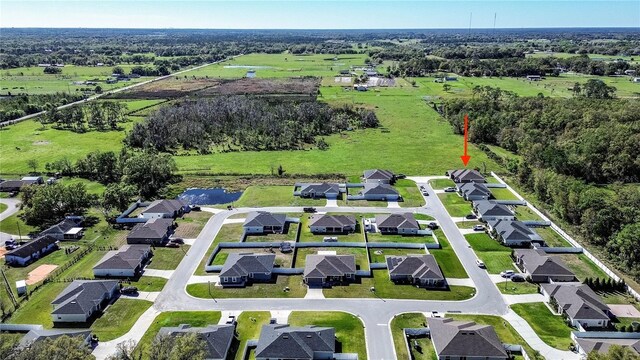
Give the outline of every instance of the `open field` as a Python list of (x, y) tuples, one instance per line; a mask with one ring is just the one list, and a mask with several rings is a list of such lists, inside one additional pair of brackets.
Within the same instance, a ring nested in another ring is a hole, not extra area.
[(340, 312), (322, 312), (296, 311), (289, 314), (289, 324), (293, 326), (300, 326), (311, 325), (329, 327), (335, 328), (335, 336), (336, 340), (339, 344), (335, 349), (341, 349), (340, 352), (345, 353), (358, 353), (358, 359), (367, 360), (367, 355), (363, 324), (358, 318), (351, 314)]
[(512, 249), (500, 244), (485, 233), (468, 234), (465, 237), (480, 260), (484, 262), (489, 273), (496, 274), (506, 270), (516, 270), (510, 255), (511, 255)]
[(586, 277), (598, 278), (603, 279), (607, 279), (608, 277), (605, 273), (583, 254), (561, 254), (563, 255), (558, 255), (567, 265), (580, 281), (584, 281)]
[(411, 355), (407, 353), (406, 339), (404, 335), (403, 329), (408, 328), (419, 328), (424, 327), (427, 322), (426, 317), (421, 313), (406, 313), (395, 316), (390, 325), (395, 348), (398, 359), (431, 360), (437, 360), (437, 356), (433, 347), (433, 344), (428, 337), (415, 338), (411, 339), (411, 343), (415, 340), (419, 345), (422, 351), (418, 351), (412, 346), (410, 346)]
[(549, 345), (562, 350), (567, 350), (569, 346), (572, 342), (570, 336), (571, 328), (566, 324), (561, 316), (552, 314), (544, 303), (529, 303), (527, 304), (517, 304), (510, 306), (518, 315), (525, 319), (543, 341)]

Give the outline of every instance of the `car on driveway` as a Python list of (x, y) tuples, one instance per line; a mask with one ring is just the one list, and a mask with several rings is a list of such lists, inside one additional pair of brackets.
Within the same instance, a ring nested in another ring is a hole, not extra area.
[(500, 276), (504, 278), (510, 278), (514, 275), (514, 271), (512, 270), (505, 270), (500, 273)]
[(444, 192), (454, 192), (456, 191), (455, 187), (448, 187), (444, 189)]
[(526, 280), (524, 276), (525, 275), (519, 274), (515, 274), (511, 277), (511, 281), (514, 282), (524, 282)]
[(438, 228), (438, 224), (434, 222), (430, 222), (428, 225), (428, 228), (432, 230), (434, 230)]
[(315, 213), (317, 211), (316, 208), (312, 207), (307, 207), (303, 208), (303, 210), (305, 213)]
[(480, 268), (486, 269), (484, 268), (486, 268), (486, 266), (483, 261), (479, 260), (481, 259), (476, 259), (476, 265)]
[(474, 231), (484, 231), (485, 227), (482, 225), (481, 225), (477, 224), (479, 225), (474, 225), (473, 228)]
[(465, 219), (475, 219), (477, 218), (476, 215), (472, 214), (469, 214), (465, 216)]
[(138, 293), (138, 288), (134, 286), (126, 286), (121, 289), (121, 293), (123, 294), (134, 295)]
[(178, 244), (184, 244), (184, 239), (180, 238), (172, 238), (174, 239), (170, 239), (170, 242)]

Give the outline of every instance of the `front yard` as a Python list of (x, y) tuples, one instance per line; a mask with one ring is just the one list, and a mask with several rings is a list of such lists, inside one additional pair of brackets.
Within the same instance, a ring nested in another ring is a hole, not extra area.
[(199, 211), (193, 211), (176, 220), (176, 222), (178, 225), (175, 232), (174, 237), (179, 238), (197, 238), (201, 231), (204, 227), (213, 214), (209, 212)]
[(501, 293), (508, 295), (534, 294), (538, 293), (538, 284), (526, 282), (514, 282), (508, 279), (504, 279), (506, 280), (496, 284)]
[(172, 270), (176, 269), (189, 250), (190, 245), (180, 245), (180, 248), (157, 247), (152, 250), (154, 254), (151, 263), (147, 264), (147, 268), (151, 269), (164, 270)]
[(441, 190), (448, 187), (454, 187), (455, 183), (451, 179), (447, 178), (448, 179), (434, 179), (429, 181), (429, 183), (433, 189), (437, 190)]
[(425, 202), (423, 197), (415, 182), (411, 180), (403, 179), (399, 179), (394, 185), (404, 200), (399, 203), (401, 207), (421, 207), (425, 205)]
[(91, 327), (92, 332), (98, 336), (101, 341), (108, 341), (120, 337), (129, 331), (138, 319), (147, 309), (154, 304), (150, 301), (134, 299), (127, 299), (121, 298), (111, 305), (101, 317), (94, 321)]
[[(269, 283), (255, 283), (249, 286), (237, 288), (224, 288), (211, 283), (199, 283), (187, 285), (187, 293), (194, 297), (211, 299), (224, 298), (301, 298), (305, 296), (307, 289), (303, 282), (302, 276), (298, 275), (278, 275), (276, 280)], [(290, 288), (286, 292), (285, 288)]]
[(441, 229), (435, 229), (434, 234), (437, 238), (441, 248), (439, 249), (430, 250), (430, 252), (436, 259), (442, 271), (445, 278), (451, 277), (452, 278), (468, 278), (468, 274), (459, 260), (455, 252)]
[(422, 249), (411, 249), (389, 248), (381, 248), (379, 249), (369, 248), (369, 252), (370, 258), (372, 263), (386, 263), (386, 256), (402, 256), (414, 254), (423, 255), (427, 253)]
[(306, 261), (306, 256), (316, 254), (320, 251), (335, 251), (337, 255), (355, 255), (355, 259), (356, 265), (357, 270), (364, 270), (369, 269), (369, 264), (365, 248), (353, 248), (331, 247), (325, 247), (319, 248), (298, 248), (294, 251), (296, 251), (294, 267), (297, 268), (304, 268)]
[(572, 329), (568, 326), (560, 315), (553, 314), (543, 302), (538, 303), (511, 304), (511, 308), (520, 316), (527, 321), (541, 339), (548, 345), (561, 350), (568, 350), (569, 346), (572, 342), (570, 336)]
[(467, 234), (465, 237), (480, 260), (484, 262), (488, 273), (497, 274), (505, 270), (517, 270), (513, 264), (513, 260), (511, 258), (512, 249), (502, 245), (485, 233)]
[(472, 213), (472, 208), (471, 203), (467, 201), (456, 193), (439, 193), (438, 196), (440, 200), (451, 217), (464, 217)]

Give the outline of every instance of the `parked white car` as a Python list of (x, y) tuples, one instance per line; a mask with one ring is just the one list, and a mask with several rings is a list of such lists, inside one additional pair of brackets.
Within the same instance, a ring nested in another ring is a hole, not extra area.
[(487, 267), (485, 265), (484, 262), (479, 259), (476, 259), (476, 263), (478, 267), (483, 268), (483, 269)]
[(510, 278), (514, 275), (514, 271), (512, 270), (505, 270), (500, 273), (500, 276), (504, 278)]

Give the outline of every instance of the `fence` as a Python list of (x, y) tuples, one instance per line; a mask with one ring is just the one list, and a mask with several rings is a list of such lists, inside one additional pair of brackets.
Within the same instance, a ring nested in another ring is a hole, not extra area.
[(0, 324), (0, 332), (6, 331), (7, 332), (28, 332), (32, 330), (42, 330), (44, 326), (40, 325), (24, 324)]
[(583, 248), (579, 247), (540, 247), (540, 250), (541, 249), (547, 253), (560, 254), (579, 254), (584, 252)]
[[(551, 224), (551, 228), (559, 234), (574, 247), (582, 247), (578, 242), (565, 232), (534, 206), (529, 204), (530, 209), (545, 221), (547, 221)], [(621, 278), (612, 271), (587, 250), (583, 249), (582, 253), (605, 273), (615, 281), (621, 281)], [(524, 201), (524, 198), (520, 195), (497, 175), (493, 172), (490, 174), (497, 179), (501, 183), (505, 184), (510, 191), (515, 194), (516, 197)], [(640, 293), (639, 293), (627, 285), (627, 292), (640, 301)]]
[(415, 337), (430, 336), (430, 330), (427, 326), (426, 328), (407, 328), (403, 329), (403, 334), (406, 350), (409, 355), (410, 359), (413, 359), (410, 343), (410, 337)]

